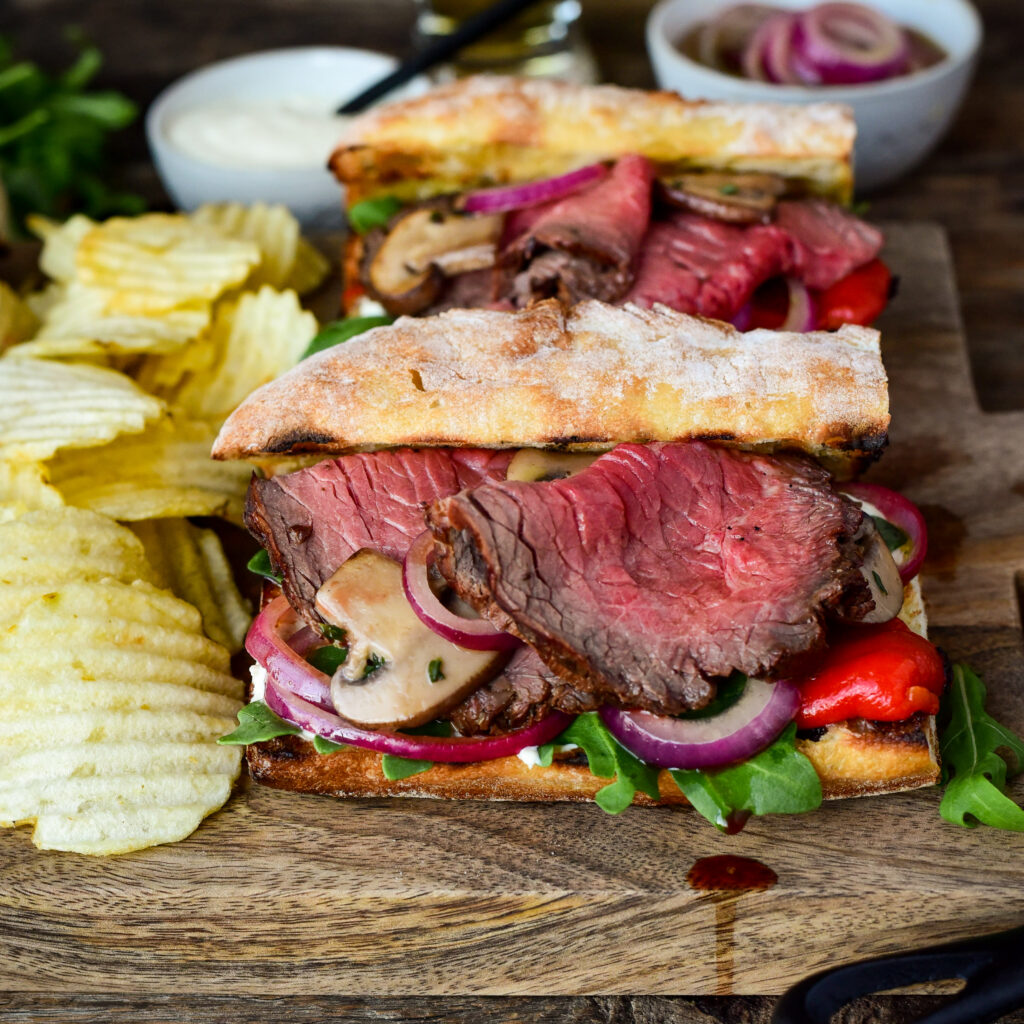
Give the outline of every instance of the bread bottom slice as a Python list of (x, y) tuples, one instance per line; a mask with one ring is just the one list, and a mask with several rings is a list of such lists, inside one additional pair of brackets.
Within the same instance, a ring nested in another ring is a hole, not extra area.
[[(560, 802), (588, 801), (611, 780), (593, 777), (580, 751), (562, 755), (547, 767), (531, 764), (517, 756), (466, 764), (435, 764), (426, 771), (402, 780), (386, 780), (381, 769), (381, 754), (352, 746), (331, 754), (318, 754), (310, 742), (298, 736), (287, 736), (248, 746), (247, 759), (251, 777), (261, 784), (285, 790), (348, 797), (377, 797), (396, 796), (472, 800)], [(825, 800), (911, 790), (938, 783), (940, 772), (935, 716), (919, 714), (900, 722), (871, 722), (857, 718), (810, 731), (797, 741), (798, 750), (809, 758), (820, 778)], [(919, 584), (916, 578), (907, 585), (900, 617), (916, 632), (926, 635), (926, 617)], [(656, 802), (640, 792), (634, 798), (635, 805), (680, 805), (688, 802), (665, 770), (659, 776), (660, 801)]]

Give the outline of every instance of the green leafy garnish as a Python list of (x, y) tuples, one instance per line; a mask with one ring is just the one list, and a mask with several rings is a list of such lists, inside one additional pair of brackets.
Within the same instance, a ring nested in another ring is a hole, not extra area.
[(316, 752), (320, 754), (332, 754), (347, 749), (345, 744), (336, 743), (318, 735), (314, 735), (312, 744)]
[(391, 195), (364, 200), (353, 205), (347, 212), (348, 223), (358, 235), (363, 235), (375, 228), (385, 226), (392, 216), (402, 208), (402, 203)]
[[(387, 780), (396, 781), (425, 771), (433, 766), (433, 762), (424, 760), (408, 759), (392, 755), (384, 754), (382, 758), (382, 772)], [(436, 720), (420, 726), (399, 730), (411, 735), (425, 735), (441, 737), (449, 737), (452, 733), (451, 722)]]
[(247, 569), (253, 573), (279, 585), (281, 584), (283, 577), (274, 571), (268, 552), (264, 549), (260, 549), (247, 563)]
[(951, 823), (971, 828), (979, 823), (1006, 830), (1024, 832), (1024, 810), (1005, 794), (1007, 778), (1024, 769), (1024, 742), (985, 712), (986, 690), (980, 678), (965, 665), (957, 664), (953, 666), (953, 681), (944, 697), (940, 717), (945, 722), (940, 742), (946, 788), (940, 805), (940, 815)]
[(343, 628), (327, 622), (321, 624), (320, 629), (322, 636), (330, 641), (334, 642), (343, 643), (347, 641), (347, 631)]
[(740, 700), (746, 688), (747, 678), (744, 674), (737, 671), (732, 673), (728, 678), (718, 684), (716, 694), (709, 704), (699, 710), (689, 711), (677, 716), (686, 719), (702, 719), (716, 716), (727, 710)]
[(854, 215), (861, 218), (866, 216), (869, 212), (871, 208), (871, 202), (867, 200), (861, 200), (852, 204), (851, 209)]
[(719, 188), (720, 194), (727, 195), (736, 195), (739, 191), (739, 187), (733, 183), (726, 183)]
[(429, 680), (433, 683), (445, 679), (442, 659), (436, 658), (431, 660), (428, 666), (428, 674)]
[(387, 663), (385, 659), (381, 657), (372, 651), (368, 656), (364, 670), (361, 678), (366, 678), (379, 670)]
[(332, 676), (338, 668), (346, 661), (348, 652), (347, 648), (336, 646), (332, 644), (314, 650), (306, 658), (307, 662), (315, 668), (327, 675)]
[(882, 539), (890, 551), (896, 550), (908, 543), (909, 537), (902, 529), (879, 516), (870, 516), (877, 530)]
[(331, 322), (324, 326), (311, 341), (300, 358), (305, 359), (313, 355), (344, 342), (373, 328), (390, 325), (396, 318), (386, 315), (352, 317)]
[(884, 585), (880, 576), (877, 571), (872, 570), (872, 576), (876, 585), (883, 595), (888, 596), (888, 591)]
[(296, 735), (302, 732), (300, 728), (278, 717), (263, 701), (259, 700), (242, 707), (238, 713), (238, 727), (232, 732), (217, 739), (218, 744), (232, 744), (247, 745), (286, 735)]
[(137, 106), (120, 93), (109, 91), (85, 92), (103, 62), (98, 48), (83, 45), (74, 64), (62, 74), (51, 77), (31, 61), (16, 61), (10, 43), (0, 36), (0, 179), (6, 188), (16, 229), (22, 229), (27, 215), (35, 212), (62, 219), (76, 211), (98, 218), (118, 213), (138, 214), (146, 207), (141, 197), (110, 188), (105, 145), (109, 134), (128, 126), (137, 116)]
[(612, 778), (613, 782), (599, 790), (594, 801), (608, 814), (619, 814), (631, 804), (638, 789), (655, 800), (659, 798), (658, 769), (644, 763), (617, 742), (596, 712), (588, 712), (578, 716), (562, 734), (540, 748), (538, 752), (542, 765), (550, 765), (554, 747), (574, 743), (586, 754), (591, 773), (600, 778)]
[(800, 813), (816, 809), (822, 801), (822, 792), (819, 778), (810, 761), (795, 748), (796, 724), (791, 722), (775, 742), (748, 761), (717, 770), (671, 769), (670, 774), (693, 807), (721, 830), (727, 830), (731, 816), (739, 811), (760, 815), (774, 813)]

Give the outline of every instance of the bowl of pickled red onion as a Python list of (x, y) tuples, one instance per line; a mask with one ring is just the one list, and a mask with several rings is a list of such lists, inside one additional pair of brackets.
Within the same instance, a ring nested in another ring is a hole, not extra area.
[(869, 191), (896, 180), (933, 150), (952, 123), (970, 83), (982, 37), (980, 18), (969, 0), (871, 0), (871, 4), (793, 0), (773, 0), (763, 3), (735, 3), (718, 0), (662, 0), (652, 11), (647, 22), (647, 48), (659, 85), (693, 99), (797, 103), (836, 102), (852, 107), (858, 126), (855, 154), (857, 191)]

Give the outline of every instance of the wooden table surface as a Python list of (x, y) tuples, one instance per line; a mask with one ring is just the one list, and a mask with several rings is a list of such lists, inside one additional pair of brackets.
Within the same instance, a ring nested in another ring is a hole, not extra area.
[[(989, 413), (1024, 409), (1024, 57), (1024, 4), (1019, 0), (978, 0), (986, 28), (986, 40), (975, 86), (951, 134), (923, 167), (896, 186), (872, 197), (871, 218), (937, 221), (947, 229), (952, 246), (975, 389), (981, 408)], [(261, 48), (316, 43), (362, 46), (401, 54), (406, 49), (413, 15), (411, 0), (128, 0), (87, 4), (77, 0), (3, 0), (0, 4), (0, 32), (14, 37), (21, 51), (51, 65), (61, 53), (61, 27), (77, 24), (104, 49), (107, 59), (101, 84), (120, 88), (144, 105), (170, 80), (209, 61)], [(437, 1021), (767, 1022), (773, 1000), (753, 997), (687, 999), (647, 997), (570, 998), (382, 998), (326, 996), (261, 997), (259, 979), (254, 977), (250, 996), (199, 997), (182, 991), (141, 998), (124, 991), (69, 999), (0, 992), (0, 1022), (33, 1020), (232, 1021), (254, 1020)], [(643, 46), (643, 24), (649, 0), (583, 0), (583, 27), (605, 79), (627, 85), (650, 86), (653, 81)], [(167, 203), (147, 159), (141, 126), (129, 130), (117, 144), (120, 179), (158, 205)], [(931, 997), (891, 997), (859, 1006), (842, 1020), (905, 1021), (933, 1004)], [(949, 429), (958, 429), (953, 408)], [(1024, 1022), (1024, 1013), (1008, 1019)]]

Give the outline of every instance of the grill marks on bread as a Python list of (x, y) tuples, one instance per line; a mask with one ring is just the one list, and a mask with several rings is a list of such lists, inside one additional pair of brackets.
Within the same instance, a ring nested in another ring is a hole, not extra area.
[(802, 456), (759, 456), (696, 443), (619, 446), (573, 478), (541, 484), (493, 483), (433, 503), (426, 516), (444, 551), (438, 565), (458, 592), (495, 623), (522, 636), (554, 671), (611, 704), (673, 714), (704, 705), (714, 695), (714, 679), (738, 670), (752, 676), (779, 673), (824, 643), (824, 611), (842, 601), (852, 608), (865, 606), (854, 538), (863, 516), (858, 507), (832, 490), (826, 471)]

